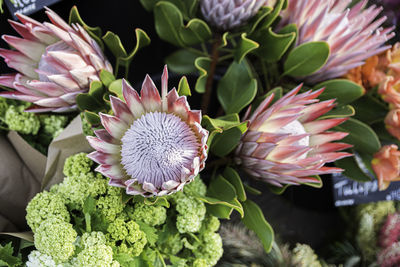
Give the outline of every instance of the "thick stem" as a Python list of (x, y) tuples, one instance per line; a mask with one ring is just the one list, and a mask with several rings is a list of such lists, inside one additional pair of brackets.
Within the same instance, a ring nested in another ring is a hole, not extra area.
[(220, 35), (218, 35), (215, 40), (212, 49), (210, 69), (209, 70), (207, 80), (206, 79), (205, 92), (202, 98), (202, 110), (203, 114), (207, 114), (207, 112), (212, 92), (213, 81), (215, 72), (219, 57), (219, 47), (221, 44), (222, 40)]

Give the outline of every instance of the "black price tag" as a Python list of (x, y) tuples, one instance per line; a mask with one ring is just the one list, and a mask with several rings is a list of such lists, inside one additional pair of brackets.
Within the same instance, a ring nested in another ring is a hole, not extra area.
[(368, 182), (358, 182), (351, 179), (341, 174), (332, 174), (334, 196), (335, 202), (335, 206), (344, 206), (355, 205), (364, 203), (381, 201), (394, 200), (400, 200), (400, 182), (391, 182), (389, 186), (386, 190), (379, 191), (378, 186), (378, 181), (374, 179)]
[(46, 6), (49, 6), (62, 0), (4, 0), (5, 3), (11, 14), (13, 15), (14, 19), (17, 19), (15, 15), (15, 13), (20, 13), (25, 15), (29, 15), (38, 11), (42, 9)]

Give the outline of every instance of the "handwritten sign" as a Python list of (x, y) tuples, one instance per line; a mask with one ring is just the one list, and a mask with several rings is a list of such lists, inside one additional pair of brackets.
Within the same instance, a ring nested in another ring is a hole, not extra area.
[(42, 9), (46, 6), (49, 6), (57, 2), (62, 1), (60, 0), (5, 0), (6, 5), (13, 16), (15, 20), (16, 18), (15, 13), (20, 13), (26, 15), (32, 14), (33, 13)]
[(378, 181), (375, 179), (371, 181), (367, 182), (359, 182), (352, 180), (341, 174), (332, 174), (335, 206), (343, 206), (354, 205), (364, 203), (381, 201), (390, 200), (400, 200), (400, 182), (392, 182), (388, 188), (383, 191), (379, 191), (378, 186)]

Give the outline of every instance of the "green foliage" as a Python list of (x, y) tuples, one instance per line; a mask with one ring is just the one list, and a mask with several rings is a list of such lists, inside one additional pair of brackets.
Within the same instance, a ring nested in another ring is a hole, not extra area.
[(185, 49), (181, 49), (171, 54), (167, 57), (166, 57), (165, 61), (168, 66), (168, 68), (174, 72), (181, 74), (185, 74), (194, 73), (196, 70), (194, 63), (198, 56), (197, 54)]
[(199, 57), (195, 60), (194, 64), (196, 68), (199, 72), (199, 76), (196, 82), (195, 86), (195, 90), (199, 93), (203, 93), (207, 90), (205, 88), (207, 79), (208, 77), (208, 72), (210, 67), (211, 61), (211, 59), (207, 57)]
[(75, 248), (74, 243), (77, 236), (76, 232), (73, 228), (72, 224), (61, 220), (57, 218), (49, 218), (41, 223), (41, 225), (36, 229), (35, 234), (35, 247), (41, 252), (51, 256), (56, 263), (60, 263), (68, 261), (72, 257), (74, 253)]
[(24, 112), (27, 106), (25, 105), (17, 105), (19, 106), (10, 105), (7, 110), (5, 114), (4, 120), (10, 130), (16, 131), (22, 134), (30, 134), (35, 135), (38, 133), (40, 126), (40, 122), (39, 117), (32, 113)]
[(243, 61), (240, 64), (233, 62), (230, 66), (221, 80), (218, 84), (217, 93), (218, 99), (227, 114), (232, 113), (238, 113), (245, 107), (252, 102), (257, 92), (257, 84), (256, 80), (252, 77), (252, 73), (249, 66), (247, 62)]
[(299, 45), (295, 48), (289, 53), (287, 58), (284, 64), (284, 74), (282, 75), (287, 75), (295, 77), (309, 75), (317, 71), (324, 66), (329, 57), (330, 51), (329, 45), (325, 42), (310, 42)]
[[(13, 252), (14, 252), (11, 241), (10, 243), (7, 244), (3, 246), (0, 243), (0, 265), (2, 266), (13, 267), (20, 266), (22, 263), (22, 261), (20, 257), (17, 257), (13, 256)], [(1, 2), (0, 5), (1, 7)]]
[(234, 57), (237, 62), (240, 64), (247, 54), (256, 49), (260, 46), (258, 43), (248, 38), (246, 33), (242, 33), (238, 44), (235, 49), (234, 53)]
[(329, 80), (318, 84), (313, 87), (314, 90), (322, 88), (325, 88), (324, 92), (318, 97), (321, 101), (332, 99), (335, 99), (339, 105), (343, 105), (348, 104), (354, 101), (363, 96), (365, 89), (361, 86), (351, 81), (343, 79), (335, 79), (333, 80)]

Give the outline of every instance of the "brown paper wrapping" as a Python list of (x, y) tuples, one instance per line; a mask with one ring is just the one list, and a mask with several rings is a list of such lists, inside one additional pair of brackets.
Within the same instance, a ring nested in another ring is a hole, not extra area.
[(50, 144), (47, 158), (28, 144), (18, 133), (12, 131), (7, 134), (8, 141), (4, 136), (0, 136), (0, 232), (13, 232), (17, 230), (27, 230), (25, 218), (26, 213), (25, 210), (27, 203), (39, 192), (44, 189), (48, 190), (53, 185), (62, 182), (64, 177), (63, 172), (63, 167), (65, 159), (74, 154), (81, 152), (89, 152), (93, 150), (88, 143), (84, 134), (83, 134), (80, 116), (77, 116)]

